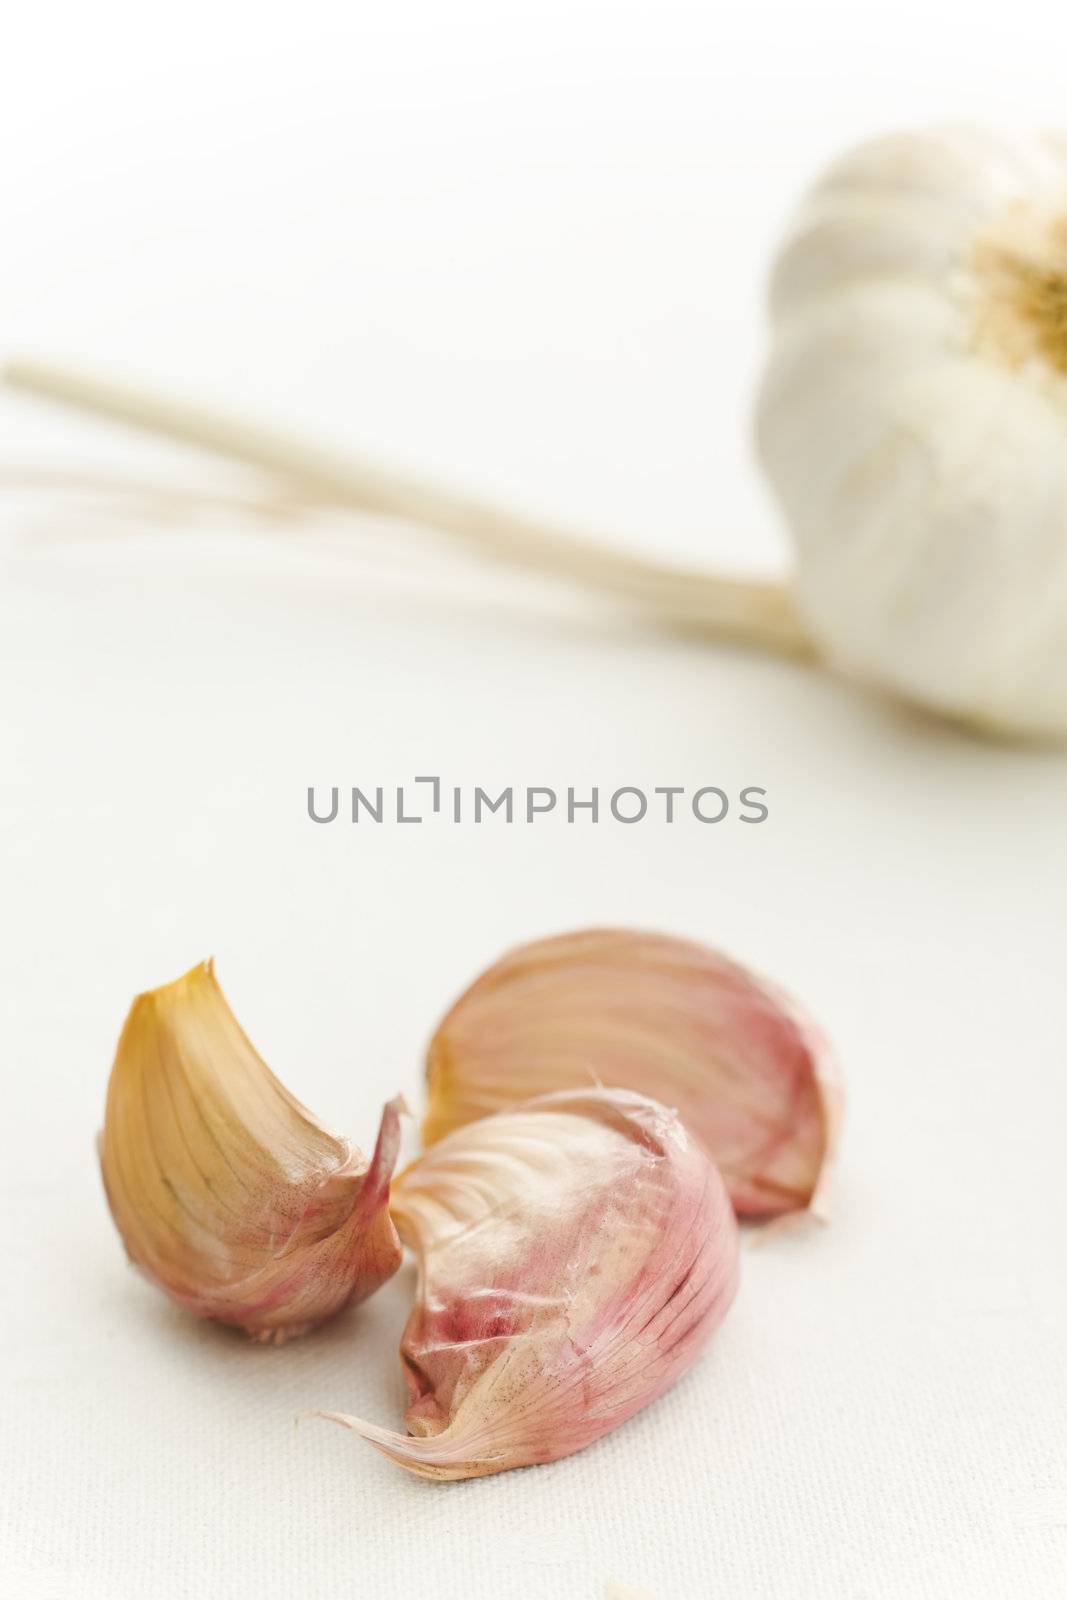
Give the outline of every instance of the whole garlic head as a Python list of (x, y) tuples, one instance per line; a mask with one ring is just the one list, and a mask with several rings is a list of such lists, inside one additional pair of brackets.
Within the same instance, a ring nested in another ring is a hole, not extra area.
[(778, 259), (772, 286), (773, 343), (758, 408), (759, 452), (798, 544), (798, 601), (809, 630), (828, 659), (848, 672), (919, 704), (993, 730), (1034, 735), (1067, 735), (1067, 144), (1044, 137), (1010, 137), (974, 128), (881, 137), (839, 160), (805, 200)]
[(733, 1300), (738, 1278), (738, 1234), (727, 1194), (717, 1169), (675, 1114), (641, 1095), (597, 1089), (547, 1095), (461, 1128), (432, 1147), (396, 1181), (393, 1203), (396, 1226), (418, 1256), (419, 1287), (400, 1349), (412, 1401), (406, 1414), (410, 1437), (340, 1413), (329, 1413), (411, 1472), (440, 1480), (473, 1477), (558, 1459), (591, 1443), (662, 1393), (697, 1358)]

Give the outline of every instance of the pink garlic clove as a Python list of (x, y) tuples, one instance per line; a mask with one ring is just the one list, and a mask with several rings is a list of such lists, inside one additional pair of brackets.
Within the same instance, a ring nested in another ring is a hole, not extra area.
[(398, 1101), (386, 1105), (371, 1161), (325, 1130), (274, 1077), (241, 1030), (220, 989), (209, 961), (174, 982), (137, 997), (126, 1019), (112, 1071), (99, 1153), (108, 1202), (129, 1258), (174, 1300), (197, 1315), (239, 1326), (257, 1340), (279, 1342), (309, 1330), (348, 1304), (365, 1298), (394, 1273), (403, 1255), (388, 1210), (390, 1181), (399, 1148)]
[(422, 1133), (427, 1144), (480, 1117), (539, 1094), (601, 1083), (647, 1094), (676, 1110), (719, 1165), (738, 1215), (758, 1217), (823, 1206), (828, 1168), (843, 1107), (843, 1091), (827, 1040), (791, 999), (728, 958), (695, 942), (653, 933), (606, 929), (562, 935), (516, 948), (486, 970), (452, 1006), (430, 1042), (427, 1066), (429, 1105)]
[(730, 1305), (738, 1282), (738, 1229), (722, 1179), (712, 1161), (671, 1110), (627, 1091), (593, 1089), (545, 1096), (473, 1123), (436, 1143), (394, 1185), (393, 1212), (402, 1237), (418, 1253), (418, 1296), (402, 1340), (401, 1355), (411, 1396), (408, 1437), (343, 1414), (328, 1413), (410, 1471), (440, 1480), (481, 1476), (568, 1455), (597, 1439), (657, 1397), (696, 1360)]

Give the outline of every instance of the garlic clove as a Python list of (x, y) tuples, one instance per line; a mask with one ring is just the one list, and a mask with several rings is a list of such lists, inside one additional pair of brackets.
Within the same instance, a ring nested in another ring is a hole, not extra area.
[(399, 1149), (399, 1101), (386, 1105), (371, 1161), (325, 1130), (271, 1073), (237, 1023), (208, 960), (172, 983), (136, 997), (123, 1029), (110, 1079), (100, 1157), (108, 1203), (129, 1258), (172, 1298), (198, 1315), (239, 1326), (260, 1342), (279, 1342), (309, 1330), (347, 1304), (367, 1297), (398, 1268), (402, 1253), (388, 1210), (390, 1181)]
[(417, 1251), (418, 1297), (402, 1339), (401, 1355), (411, 1396), (405, 1436), (335, 1411), (325, 1415), (350, 1427), (399, 1464), (428, 1478), (455, 1479), (485, 1475), (570, 1455), (618, 1425), (663, 1392), (698, 1356), (734, 1299), (738, 1277), (738, 1228), (718, 1169), (674, 1113), (644, 1097), (620, 1090), (589, 1089), (546, 1096), (470, 1124), (434, 1145), (396, 1181), (392, 1206), (401, 1237)]
[(828, 1043), (791, 1000), (729, 959), (697, 943), (656, 934), (608, 928), (563, 935), (516, 948), (491, 967), (455, 1002), (431, 1040), (428, 1056), (429, 1107), (422, 1132), (427, 1145), (478, 1117), (538, 1094), (597, 1082), (644, 1093), (675, 1109), (717, 1162), (739, 1215), (768, 1216), (803, 1208), (824, 1211), (828, 1168), (844, 1099)]

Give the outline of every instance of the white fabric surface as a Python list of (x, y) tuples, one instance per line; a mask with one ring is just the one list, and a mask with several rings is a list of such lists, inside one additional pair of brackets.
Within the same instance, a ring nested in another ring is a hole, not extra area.
[[(653, 635), (615, 613), (465, 573), (410, 536), (321, 517), (305, 536), (262, 537), (232, 515), (103, 514), (87, 494), (4, 494), (0, 620), (3, 801), (3, 1112), (0, 1123), (6, 1302), (0, 1325), (0, 1593), (23, 1600), (250, 1600), (276, 1596), (595, 1599), (615, 1585), (661, 1600), (1054, 1599), (1067, 1590), (1064, 939), (1066, 758), (977, 744), (811, 671)], [(835, 6), (715, 14), (691, 7), (537, 7), (503, 22), (474, 5), (452, 27), (414, 6), (359, 29), (340, 8), (309, 8), (306, 37), (250, 27), (244, 8), (156, 44), (126, 7), (103, 7), (121, 48), (77, 31), (55, 63), (48, 20), (22, 23), (33, 71), (57, 70), (47, 123), (18, 76), (4, 106), (11, 229), (0, 280), (21, 341), (238, 403), (690, 556), (773, 562), (774, 524), (746, 457), (744, 404), (759, 353), (759, 268), (791, 192), (813, 160), (869, 121), (1005, 106), (1008, 83), (1038, 111), (1058, 104), (1060, 60), (1023, 4), (1009, 45), (961, 5), (946, 6), (943, 37), (918, 3), (900, 8), (868, 77), (869, 17)], [(417, 1104), (425, 1036), (454, 992), (514, 940), (619, 920), (687, 933), (721, 945), (794, 989), (835, 1037), (851, 1091), (833, 1225), (746, 1245), (741, 1296), (705, 1360), (667, 1397), (584, 1454), (547, 1467), (449, 1487), (412, 1480), (341, 1429), (296, 1416), (321, 1405), (397, 1422), (403, 1398), (395, 1351), (412, 1288), (408, 1268), (366, 1307), (292, 1347), (259, 1349), (175, 1312), (125, 1265), (99, 1189), (93, 1147), (114, 1040), (130, 997), (212, 951), (234, 1008), (273, 1067), (330, 1124), (370, 1142), (382, 1100), (400, 1088)], [(395, 784), (434, 771), (455, 784), (765, 786), (772, 812), (766, 825), (314, 827), (304, 812), (306, 785)], [(244, 493), (247, 480), (108, 430), (5, 399), (2, 465), (92, 466)]]

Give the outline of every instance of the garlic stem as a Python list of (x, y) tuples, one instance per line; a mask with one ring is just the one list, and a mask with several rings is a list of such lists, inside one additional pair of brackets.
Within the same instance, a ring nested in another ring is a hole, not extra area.
[(318, 499), (429, 526), (453, 537), (481, 555), (512, 566), (570, 580), (639, 605), (666, 622), (733, 641), (795, 655), (811, 654), (813, 646), (794, 608), (791, 587), (780, 581), (724, 577), (662, 564), (607, 547), (560, 529), (399, 473), (391, 473), (224, 414), (39, 362), (14, 360), (2, 373), (6, 384), (177, 440), (288, 478)]
[(276, 523), (291, 517), (300, 503), (278, 496), (262, 497), (186, 489), (108, 473), (32, 467), (0, 467), (0, 489), (53, 491), (111, 497), (158, 510), (166, 514), (203, 512), (251, 514)]

